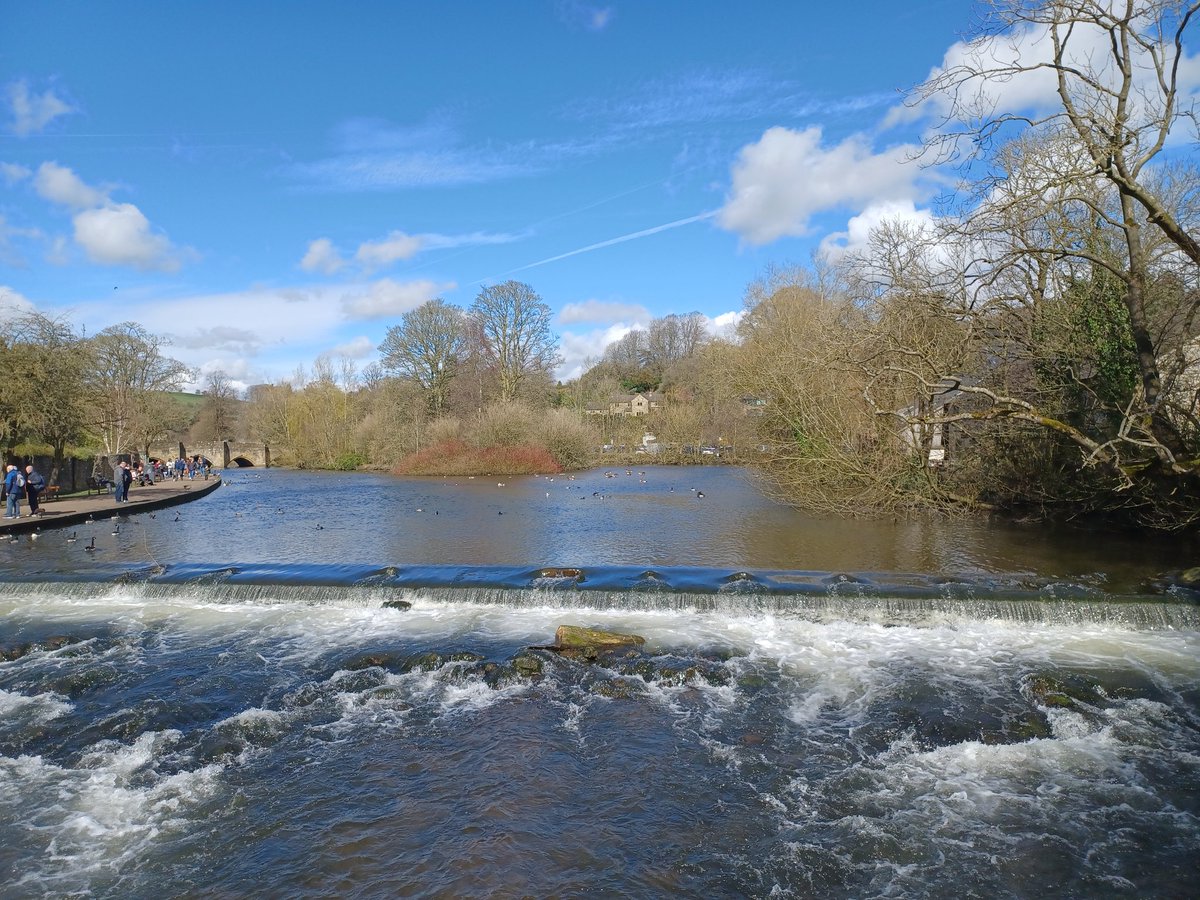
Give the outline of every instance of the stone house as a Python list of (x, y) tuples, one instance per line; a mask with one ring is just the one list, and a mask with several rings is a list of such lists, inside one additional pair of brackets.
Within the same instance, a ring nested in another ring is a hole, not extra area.
[(612, 396), (607, 403), (597, 402), (588, 403), (584, 409), (585, 415), (638, 416), (643, 416), (663, 408), (665, 404), (665, 397), (660, 391), (633, 393)]

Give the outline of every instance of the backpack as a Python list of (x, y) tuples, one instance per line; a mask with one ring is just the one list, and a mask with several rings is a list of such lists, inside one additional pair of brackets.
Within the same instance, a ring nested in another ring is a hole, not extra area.
[(24, 488), (26, 484), (25, 476), (18, 471), (15, 484), (17, 488)]

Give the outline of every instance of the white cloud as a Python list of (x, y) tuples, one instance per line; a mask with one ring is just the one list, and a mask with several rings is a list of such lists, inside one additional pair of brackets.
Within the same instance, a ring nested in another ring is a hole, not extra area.
[(54, 119), (75, 111), (74, 107), (60, 98), (50, 89), (38, 94), (32, 93), (26, 80), (21, 79), (10, 83), (7, 87), (7, 99), (12, 118), (11, 130), (15, 135), (22, 137), (42, 131)]
[(0, 317), (7, 319), (15, 315), (23, 315), (35, 311), (35, 305), (16, 290), (5, 285), (0, 285)]
[(45, 257), (46, 261), (52, 265), (64, 266), (70, 263), (70, 246), (66, 237), (62, 235), (57, 235), (51, 241), (46, 250)]
[(363, 359), (373, 354), (377, 349), (377, 343), (366, 336), (358, 336), (349, 341), (336, 345), (329, 353), (335, 357), (345, 357), (353, 359)]
[[(959, 86), (954, 95), (940, 91), (916, 103), (898, 106), (889, 111), (883, 122), (884, 128), (928, 116), (942, 122), (949, 117), (955, 103), (979, 113), (991, 114), (996, 111), (1039, 110), (1056, 104), (1056, 76), (1051, 68), (1034, 68), (1029, 71), (1013, 72), (1014, 67), (1034, 66), (1052, 59), (1053, 49), (1044, 26), (1026, 26), (1005, 33), (954, 43), (946, 52), (941, 65), (933, 68), (926, 80), (931, 81), (960, 68), (995, 74), (970, 80)], [(1088, 43), (1090, 50), (1100, 49), (1095, 44), (1096, 30), (1080, 27), (1076, 33), (1077, 40)]]
[(224, 325), (217, 325), (209, 327), (197, 326), (195, 330), (180, 334), (174, 333), (170, 335), (173, 345), (193, 349), (221, 350), (251, 356), (257, 353), (262, 344), (262, 339), (254, 332), (246, 329)]
[(559, 17), (563, 22), (572, 27), (580, 27), (589, 31), (599, 32), (605, 30), (613, 19), (614, 11), (611, 6), (599, 6), (579, 0), (558, 0), (557, 8)]
[(108, 202), (107, 192), (89, 186), (70, 169), (53, 162), (45, 162), (38, 168), (34, 181), (35, 188), (40, 196), (52, 202), (77, 210), (101, 206)]
[[(947, 88), (890, 110), (883, 123), (883, 128), (924, 119), (932, 123), (933, 131), (954, 131), (956, 123), (984, 120), (1003, 114), (1043, 115), (1061, 109), (1056, 70), (1050, 66), (1056, 49), (1048, 25), (1028, 23), (1000, 32), (954, 43), (947, 50), (940, 65), (931, 68), (926, 84), (946, 80)], [(1059, 31), (1064, 44), (1064, 62), (1105, 90), (1117, 89), (1124, 73), (1114, 64), (1112, 38), (1107, 30), (1083, 20)], [(1134, 82), (1129, 109), (1135, 121), (1162, 108), (1153, 62), (1145, 49), (1135, 44), (1128, 48)], [(1178, 64), (1180, 98), (1194, 101), (1200, 84), (1200, 55), (1185, 55)], [(1156, 30), (1145, 11), (1138, 11), (1138, 24), (1151, 34)], [(1170, 69), (1175, 49), (1166, 42), (1160, 62)], [(1143, 98), (1151, 98), (1148, 107)]]
[(731, 192), (717, 219), (722, 226), (754, 244), (765, 244), (784, 236), (800, 236), (808, 233), (810, 220), (815, 213), (849, 204), (910, 198), (918, 192), (914, 183), (920, 170), (907, 160), (913, 148), (901, 145), (876, 154), (862, 136), (853, 136), (830, 148), (822, 145), (822, 130), (816, 126), (797, 131), (777, 126), (766, 131), (758, 142), (744, 147), (734, 165)]
[(169, 355), (200, 371), (223, 370), (232, 377), (253, 383), (273, 380), (294, 369), (298, 362), (308, 364), (344, 323), (339, 286), (275, 288), (259, 287), (237, 292), (170, 297), (123, 294), (117, 306), (112, 296), (76, 304), (71, 318), (92, 334), (119, 321), (137, 321), (153, 333), (170, 336)]
[(637, 325), (626, 323), (614, 323), (606, 328), (596, 329), (584, 333), (564, 332), (560, 335), (560, 352), (564, 360), (556, 372), (556, 377), (560, 380), (569, 380), (580, 376), (593, 363), (599, 359), (609, 344), (619, 340), (632, 331), (636, 329)]
[(21, 253), (13, 244), (13, 239), (35, 239), (43, 236), (38, 229), (30, 228), (21, 228), (9, 225), (4, 215), (0, 213), (0, 261), (13, 266), (23, 266), (25, 261)]
[(364, 292), (345, 296), (342, 301), (342, 308), (346, 317), (350, 319), (370, 319), (401, 315), (444, 292), (454, 290), (456, 283), (439, 283), (428, 280), (400, 282), (385, 278), (370, 284)]
[(384, 267), (397, 261), (410, 259), (426, 247), (426, 241), (421, 235), (409, 235), (400, 231), (394, 231), (381, 241), (365, 242), (359, 246), (354, 259), (367, 270)]
[(31, 176), (32, 172), (29, 168), (16, 164), (4, 162), (0, 162), (0, 175), (8, 186), (13, 186)]
[(819, 252), (832, 261), (838, 260), (847, 254), (861, 251), (867, 248), (872, 231), (886, 221), (904, 221), (920, 227), (931, 226), (935, 220), (932, 212), (926, 209), (917, 209), (911, 199), (870, 204), (859, 214), (850, 218), (845, 231), (828, 234), (821, 242)]
[(300, 267), (305, 271), (331, 274), (335, 273), (345, 266), (345, 261), (328, 238), (319, 238), (310, 243), (306, 253), (300, 263)]
[(590, 299), (585, 301), (565, 305), (558, 314), (558, 322), (563, 325), (580, 324), (605, 324), (621, 322), (648, 323), (652, 317), (648, 309), (638, 304), (611, 302)]
[(708, 333), (714, 337), (729, 340), (736, 338), (737, 326), (745, 315), (744, 311), (730, 311), (714, 317), (705, 317), (705, 326)]
[[(370, 273), (398, 262), (408, 260), (427, 250), (450, 249), (467, 246), (492, 245), (509, 243), (520, 239), (519, 235), (502, 233), (494, 234), (479, 232), (456, 235), (446, 235), (434, 233), (410, 234), (395, 229), (382, 239), (360, 243), (353, 259), (362, 272)], [(320, 238), (311, 242), (300, 265), (303, 270), (334, 274), (349, 264), (329, 238)]]
[(130, 265), (140, 270), (177, 271), (181, 265), (180, 255), (165, 236), (153, 232), (149, 222), (136, 206), (127, 203), (112, 204), (78, 213), (74, 219), (74, 238), (93, 262), (109, 265)]

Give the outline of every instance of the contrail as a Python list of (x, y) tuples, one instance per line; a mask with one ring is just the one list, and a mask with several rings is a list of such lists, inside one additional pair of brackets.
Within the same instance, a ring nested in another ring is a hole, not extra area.
[[(501, 277), (519, 272), (588, 252), (655, 234), (664, 231), (712, 218), (720, 210), (711, 210), (700, 214), (660, 225), (593, 244), (518, 267), (508, 271), (497, 277)], [(485, 278), (470, 283), (475, 284), (493, 280), (492, 278)]]

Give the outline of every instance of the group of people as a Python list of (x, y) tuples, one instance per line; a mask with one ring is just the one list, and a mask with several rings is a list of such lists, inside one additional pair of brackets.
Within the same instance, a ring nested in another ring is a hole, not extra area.
[(209, 477), (211, 472), (211, 463), (205, 458), (195, 454), (189, 458), (179, 457), (175, 459), (173, 463), (168, 466), (167, 474), (174, 479), (181, 480), (185, 478), (192, 480), (198, 475), (202, 476), (206, 481)]
[(16, 465), (9, 464), (6, 469), (3, 488), (6, 499), (6, 510), (5, 519), (16, 519), (21, 517), (20, 506), (21, 499), (27, 499), (29, 504), (29, 517), (42, 515), (38, 499), (47, 486), (44, 477), (28, 464), (23, 471)]
[(140, 485), (146, 485), (169, 478), (178, 480), (193, 479), (200, 474), (206, 481), (210, 475), (211, 465), (207, 459), (197, 455), (186, 459), (182, 457), (178, 458), (172, 463), (165, 463), (160, 460), (152, 460), (148, 470), (144, 464), (138, 463), (136, 472), (128, 461), (119, 463), (115, 470), (113, 484), (116, 503), (128, 502), (128, 490), (135, 480)]

